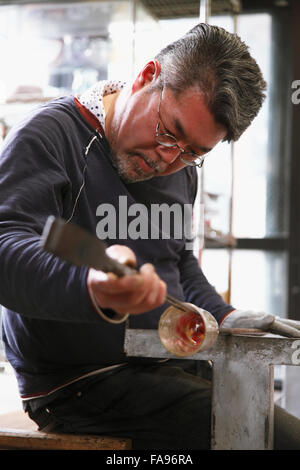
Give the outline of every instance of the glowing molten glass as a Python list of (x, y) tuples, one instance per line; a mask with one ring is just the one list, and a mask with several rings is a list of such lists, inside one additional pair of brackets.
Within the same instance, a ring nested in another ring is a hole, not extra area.
[(194, 306), (185, 312), (171, 305), (162, 315), (159, 324), (159, 335), (162, 343), (167, 350), (178, 356), (189, 356), (194, 354), (201, 349), (206, 349), (214, 343), (218, 334), (218, 326), (214, 318), (207, 312)]

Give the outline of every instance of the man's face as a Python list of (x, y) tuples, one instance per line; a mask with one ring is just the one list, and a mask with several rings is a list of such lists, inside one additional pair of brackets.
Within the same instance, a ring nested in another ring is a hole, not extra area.
[[(179, 158), (180, 152), (178, 148), (168, 148), (156, 142), (156, 127), (159, 119), (158, 110), (160, 95), (160, 90), (152, 90), (148, 84), (133, 91), (124, 99), (117, 100), (107, 136), (111, 146), (113, 155), (113, 162), (118, 171), (120, 176), (125, 182), (130, 183), (149, 179), (155, 176), (162, 176), (176, 172), (186, 166)], [(200, 155), (204, 155), (226, 136), (226, 129), (215, 121), (205, 104), (203, 97), (195, 86), (186, 90), (176, 97), (170, 89), (164, 87), (160, 109), (161, 122), (158, 133), (168, 133), (175, 137), (180, 147)]]

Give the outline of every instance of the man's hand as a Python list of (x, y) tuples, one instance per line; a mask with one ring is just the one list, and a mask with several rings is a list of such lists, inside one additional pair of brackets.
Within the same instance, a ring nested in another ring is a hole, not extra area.
[(267, 331), (285, 336), (294, 337), (300, 337), (300, 322), (292, 320), (286, 319), (263, 312), (233, 310), (223, 321), (220, 327), (220, 331), (227, 329), (257, 329)]
[(226, 317), (221, 324), (221, 328), (240, 328), (259, 329), (264, 330), (268, 329), (275, 319), (275, 316), (264, 312), (256, 312), (248, 310), (248, 311), (235, 310)]
[[(140, 268), (139, 273), (119, 278), (115, 274), (103, 272), (90, 268), (87, 279), (87, 286), (100, 308), (109, 308), (121, 314), (139, 314), (154, 309), (165, 302), (167, 290), (165, 282), (161, 280), (155, 271), (154, 267), (150, 264), (145, 264)], [(119, 245), (112, 245), (106, 250), (108, 255), (122, 263), (132, 266), (136, 266), (136, 259), (132, 250), (125, 246)]]

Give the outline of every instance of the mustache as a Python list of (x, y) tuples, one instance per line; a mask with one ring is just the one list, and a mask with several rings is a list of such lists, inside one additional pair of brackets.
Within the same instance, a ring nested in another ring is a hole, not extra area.
[(163, 162), (160, 160), (161, 161), (156, 161), (151, 158), (147, 155), (141, 152), (133, 152), (128, 156), (138, 156), (142, 158), (149, 166), (149, 167), (154, 169), (155, 171), (159, 173), (163, 172), (166, 168), (167, 165)]

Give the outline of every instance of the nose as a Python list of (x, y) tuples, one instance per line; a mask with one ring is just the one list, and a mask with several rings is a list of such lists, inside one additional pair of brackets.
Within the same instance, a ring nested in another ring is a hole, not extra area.
[(178, 157), (181, 153), (181, 150), (176, 146), (172, 147), (168, 147), (160, 145), (159, 144), (157, 151), (162, 161), (163, 161), (169, 165), (173, 163)]

